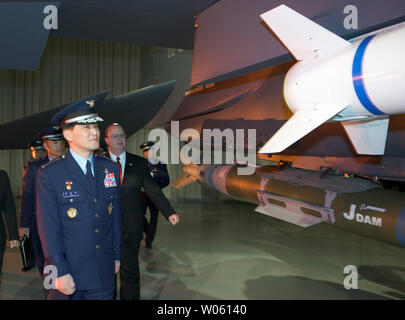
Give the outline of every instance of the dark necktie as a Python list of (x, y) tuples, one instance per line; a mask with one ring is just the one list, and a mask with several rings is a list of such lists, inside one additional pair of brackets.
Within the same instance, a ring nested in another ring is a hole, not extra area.
[(93, 188), (95, 187), (94, 180), (94, 179), (91, 168), (91, 164), (89, 160), (87, 160), (86, 167), (87, 171), (86, 173), (86, 177), (91, 187)]
[(118, 156), (117, 159), (117, 163), (119, 167), (120, 171), (120, 181), (122, 186), (122, 178), (123, 180), (122, 173), (122, 167), (120, 162), (120, 158)]

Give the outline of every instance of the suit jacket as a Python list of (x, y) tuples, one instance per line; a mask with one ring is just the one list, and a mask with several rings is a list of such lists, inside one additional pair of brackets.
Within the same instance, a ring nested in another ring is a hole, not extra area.
[(0, 169), (0, 242), (5, 241), (6, 237), (6, 232), (4, 222), (1, 216), (1, 213), (4, 212), (6, 222), (10, 241), (11, 240), (17, 240), (19, 239), (18, 235), (17, 224), (16, 209), (11, 188), (9, 178), (6, 172)]
[(111, 287), (115, 282), (115, 267), (114, 260), (121, 260), (122, 231), (121, 226), (121, 194), (119, 169), (116, 163), (105, 157), (94, 155), (94, 174), (95, 188), (92, 188), (81, 168), (69, 150), (66, 155), (42, 165), (38, 172), (36, 184), (38, 229), (45, 258), (45, 265), (52, 265), (56, 266), (59, 277), (69, 273), (74, 279), (77, 290), (88, 290)]
[(40, 167), (45, 163), (49, 162), (49, 158), (47, 157), (44, 159), (32, 160), (27, 163), (25, 171), (23, 176), (22, 195), (21, 199), (20, 220), (20, 227), (29, 228), (35, 227), (32, 224), (33, 220), (35, 223), (36, 205), (36, 179), (37, 173)]
[(148, 163), (146, 159), (127, 152), (122, 188), (123, 237), (123, 241), (127, 243), (132, 243), (141, 240), (143, 236), (143, 209), (141, 203), (141, 188), (143, 188), (146, 193), (159, 210), (161, 211), (166, 218), (176, 212), (171, 206), (170, 203), (163, 194), (159, 185), (154, 182), (149, 172)]

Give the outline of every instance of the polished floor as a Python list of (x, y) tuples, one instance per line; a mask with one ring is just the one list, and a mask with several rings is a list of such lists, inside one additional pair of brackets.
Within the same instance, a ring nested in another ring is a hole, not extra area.
[[(405, 249), (355, 235), (338, 229), (330, 225), (322, 224), (305, 229), (254, 212), (254, 205), (229, 200), (220, 202), (173, 202), (173, 206), (180, 215), (181, 223), (174, 227), (160, 216), (158, 232), (152, 249), (146, 249), (142, 246), (140, 254), (142, 300), (176, 299), (183, 300), (218, 299), (222, 300), (251, 299), (405, 299)], [(18, 249), (8, 249), (5, 255), (0, 292), (0, 299), (44, 299), (42, 281), (35, 270), (21, 272), (21, 262)], [(344, 286), (345, 278), (349, 275), (344, 273), (344, 268), (349, 265), (355, 266), (358, 271), (358, 289), (347, 290)]]

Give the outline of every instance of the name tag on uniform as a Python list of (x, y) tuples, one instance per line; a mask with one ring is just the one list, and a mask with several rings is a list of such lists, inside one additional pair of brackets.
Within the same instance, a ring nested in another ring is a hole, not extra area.
[(77, 191), (72, 191), (70, 192), (63, 192), (63, 198), (66, 198), (79, 197), (79, 192)]
[(114, 174), (115, 173), (106, 173), (106, 178), (105, 176), (104, 182), (105, 188), (116, 187), (117, 185), (116, 180)]

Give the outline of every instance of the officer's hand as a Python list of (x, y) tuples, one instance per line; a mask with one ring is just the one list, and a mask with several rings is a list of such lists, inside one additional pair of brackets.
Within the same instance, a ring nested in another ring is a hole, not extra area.
[(55, 279), (55, 286), (57, 290), (66, 295), (72, 295), (75, 291), (75, 284), (73, 279), (71, 275), (69, 274), (67, 274), (63, 276)]
[(115, 260), (115, 271), (116, 275), (119, 270), (120, 266), (120, 261), (119, 260)]
[(170, 222), (173, 226), (177, 224), (179, 221), (179, 216), (175, 213), (173, 214), (168, 218)]
[(28, 238), (30, 235), (30, 230), (29, 228), (25, 228), (21, 227), (19, 228), (18, 229), (19, 237), (22, 239), (25, 234)]
[(17, 240), (11, 240), (10, 243), (10, 248), (18, 248), (20, 246), (20, 242)]

